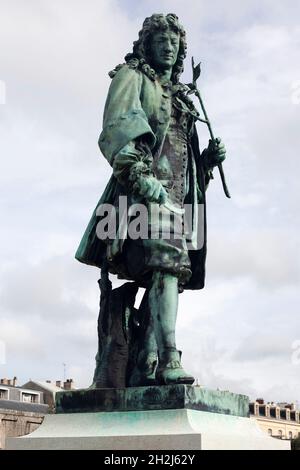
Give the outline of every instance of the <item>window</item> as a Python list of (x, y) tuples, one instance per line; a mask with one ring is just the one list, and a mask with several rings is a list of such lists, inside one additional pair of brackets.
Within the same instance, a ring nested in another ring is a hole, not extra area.
[(289, 435), (289, 439), (292, 440), (293, 438), (293, 434), (290, 430)]
[(266, 416), (266, 406), (264, 405), (260, 405), (259, 408), (259, 415), (262, 416)]
[(23, 391), (22, 396), (22, 400), (23, 402), (34, 403), (38, 403), (38, 395), (30, 393), (24, 393)]
[(282, 430), (279, 430), (278, 432), (278, 436), (281, 440), (283, 435), (283, 434)]
[(287, 410), (285, 409), (281, 409), (280, 412), (280, 419), (286, 420), (287, 418)]
[(8, 390), (4, 389), (0, 389), (0, 399), (8, 399)]

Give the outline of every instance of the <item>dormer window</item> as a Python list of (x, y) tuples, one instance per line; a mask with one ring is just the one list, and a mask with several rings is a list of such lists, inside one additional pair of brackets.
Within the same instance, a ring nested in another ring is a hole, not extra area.
[(23, 402), (32, 403), (37, 403), (37, 405), (40, 401), (39, 398), (39, 394), (37, 393), (30, 393), (22, 392), (22, 400)]
[(0, 388), (0, 399), (4, 400), (8, 400), (9, 396), (9, 392), (8, 389), (4, 389)]

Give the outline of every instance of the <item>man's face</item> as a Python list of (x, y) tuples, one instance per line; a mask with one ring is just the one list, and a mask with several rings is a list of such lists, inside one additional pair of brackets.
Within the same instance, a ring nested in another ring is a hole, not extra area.
[(170, 31), (161, 31), (153, 34), (152, 39), (151, 47), (152, 59), (155, 68), (159, 70), (163, 69), (169, 69), (173, 67), (177, 60), (178, 53), (179, 49), (179, 35), (174, 32)]

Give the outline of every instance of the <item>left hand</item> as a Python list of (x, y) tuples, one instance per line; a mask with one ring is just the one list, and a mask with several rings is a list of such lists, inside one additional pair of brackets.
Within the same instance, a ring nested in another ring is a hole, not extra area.
[(205, 164), (208, 168), (212, 168), (211, 169), (220, 164), (225, 160), (226, 156), (226, 151), (225, 146), (219, 137), (214, 140), (215, 141), (211, 140), (210, 139), (208, 148), (204, 150), (204, 154)]

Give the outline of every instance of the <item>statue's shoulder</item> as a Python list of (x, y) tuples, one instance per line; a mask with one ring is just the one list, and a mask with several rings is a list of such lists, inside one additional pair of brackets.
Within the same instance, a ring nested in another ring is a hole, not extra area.
[(139, 59), (132, 57), (126, 56), (126, 62), (118, 65), (111, 71), (110, 70), (109, 75), (112, 79), (117, 76), (140, 77), (144, 75), (150, 79), (150, 80), (155, 81), (156, 75), (155, 71), (146, 63), (144, 59)]

